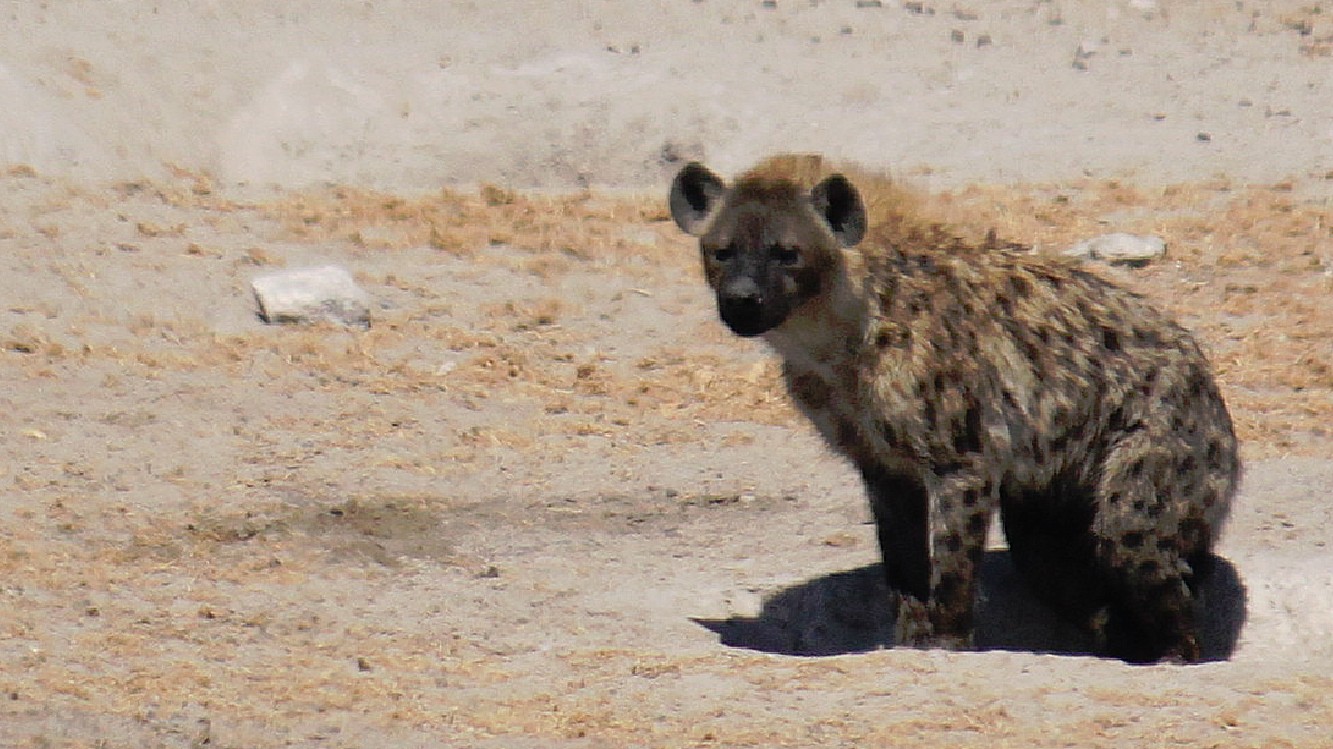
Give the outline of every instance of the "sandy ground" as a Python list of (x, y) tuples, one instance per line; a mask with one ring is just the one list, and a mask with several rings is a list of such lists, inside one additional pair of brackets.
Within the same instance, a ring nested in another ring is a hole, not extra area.
[[(8, 3), (0, 29), (0, 370), (0, 408), (0, 747), (622, 747), (627, 746), (1330, 747), (1333, 721), (1333, 431), (1333, 205), (1333, 15), (1309, 2), (800, 2), (170, 3)], [(789, 406), (764, 348), (731, 338), (715, 320), (692, 253), (661, 205), (667, 175), (688, 157), (731, 171), (772, 150), (818, 150), (888, 169), (941, 194), (940, 211), (1050, 252), (1106, 230), (1154, 232), (1168, 239), (1168, 257), (1141, 270), (1097, 269), (1165, 305), (1199, 333), (1217, 366), (1243, 442), (1248, 472), (1206, 606), (1208, 664), (1138, 667), (1086, 656), (1087, 644), (1026, 596), (995, 533), (984, 582), (982, 653), (893, 650), (867, 513), (854, 472), (826, 452)], [(326, 262), (345, 264), (377, 301), (369, 331), (263, 326), (248, 281), (266, 270)]]

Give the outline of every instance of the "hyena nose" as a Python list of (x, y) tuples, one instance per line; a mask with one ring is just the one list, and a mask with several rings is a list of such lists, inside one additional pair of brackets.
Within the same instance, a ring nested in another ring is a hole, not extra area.
[(758, 285), (753, 279), (745, 278), (737, 278), (726, 284), (721, 290), (719, 298), (722, 305), (738, 312), (744, 311), (757, 312), (763, 303), (763, 295)]
[(764, 305), (764, 297), (759, 287), (753, 280), (742, 278), (729, 283), (721, 289), (718, 297), (719, 311), (722, 320), (736, 333), (743, 336), (752, 336), (763, 332), (770, 326), (765, 322)]

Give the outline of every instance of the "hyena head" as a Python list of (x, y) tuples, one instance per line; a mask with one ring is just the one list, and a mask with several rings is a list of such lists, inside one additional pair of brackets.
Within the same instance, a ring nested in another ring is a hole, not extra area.
[(857, 245), (866, 231), (866, 212), (857, 189), (840, 174), (831, 175), (809, 189), (786, 177), (765, 176), (762, 170), (745, 176), (729, 189), (720, 178), (699, 163), (690, 163), (674, 178), (669, 199), (671, 213), (678, 226), (687, 233), (698, 237), (706, 278), (716, 294), (720, 317), (735, 334), (747, 337), (763, 334), (782, 324), (793, 311), (819, 294), (839, 260), (842, 248)]

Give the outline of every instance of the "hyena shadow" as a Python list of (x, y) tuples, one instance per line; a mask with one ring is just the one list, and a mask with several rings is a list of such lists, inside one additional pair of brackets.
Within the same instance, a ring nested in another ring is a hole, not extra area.
[[(893, 617), (881, 565), (876, 564), (826, 575), (776, 592), (766, 598), (758, 616), (693, 620), (719, 635), (723, 645), (786, 655), (825, 656), (869, 651), (894, 646)], [(988, 551), (983, 561), (976, 633), (977, 649), (1072, 655), (1094, 655), (1094, 643), (1085, 630), (1061, 618), (1029, 592), (1006, 551)], [(1235, 567), (1225, 559), (1214, 557), (1211, 572), (1199, 589), (1201, 644), (1204, 662), (1226, 660), (1232, 656), (1246, 617), (1246, 590)]]

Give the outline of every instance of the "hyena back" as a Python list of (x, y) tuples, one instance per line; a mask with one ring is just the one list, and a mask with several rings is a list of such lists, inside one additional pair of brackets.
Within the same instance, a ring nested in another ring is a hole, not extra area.
[(703, 266), (724, 323), (740, 336), (762, 336), (782, 357), (788, 391), (828, 443), (854, 463), (864, 479), (876, 524), (888, 584), (898, 602), (898, 643), (911, 645), (970, 646), (977, 577), (991, 515), (998, 507), (1014, 562), (1040, 597), (1095, 630), (1107, 652), (1132, 661), (1200, 659), (1193, 592), (1228, 512), (1241, 472), (1230, 418), (1204, 355), (1189, 334), (1139, 297), (1073, 265), (998, 246), (993, 239), (967, 243), (925, 218), (910, 194), (883, 180), (869, 180), (865, 196), (843, 175), (827, 173), (818, 157), (772, 158), (728, 185), (697, 162), (684, 167), (673, 182), (669, 200), (673, 217), (683, 230), (699, 237)]

